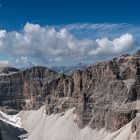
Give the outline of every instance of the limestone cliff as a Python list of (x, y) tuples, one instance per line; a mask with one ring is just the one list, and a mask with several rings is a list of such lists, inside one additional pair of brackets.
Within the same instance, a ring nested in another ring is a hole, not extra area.
[(37, 109), (44, 105), (46, 106), (46, 110), (47, 114), (58, 113), (66, 111), (69, 108), (75, 107), (74, 112), (76, 116), (75, 122), (82, 128), (89, 124), (91, 128), (99, 129), (104, 128), (110, 131), (115, 131), (122, 127), (133, 119), (134, 121), (132, 128), (132, 131), (136, 131), (138, 139), (140, 134), (139, 128), (140, 124), (139, 113), (140, 105), (140, 51), (139, 50), (136, 54), (130, 55), (129, 54), (120, 56), (113, 59), (109, 61), (102, 62), (88, 67), (84, 70), (78, 70), (74, 71), (71, 75), (60, 74), (51, 70), (45, 67), (40, 66), (31, 68), (23, 71), (18, 71), (12, 74), (8, 74), (0, 75), (0, 105), (2, 110), (9, 113), (14, 113), (20, 110), (33, 109)]

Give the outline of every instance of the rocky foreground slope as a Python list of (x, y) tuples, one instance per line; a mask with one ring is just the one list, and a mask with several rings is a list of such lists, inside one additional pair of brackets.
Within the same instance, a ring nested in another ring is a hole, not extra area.
[(93, 129), (100, 130), (103, 128), (109, 132), (113, 132), (118, 130), (130, 122), (131, 122), (131, 131), (136, 134), (136, 139), (140, 140), (140, 117), (139, 113), (140, 105), (140, 50), (138, 52), (132, 55), (127, 54), (113, 59), (109, 61), (102, 62), (88, 67), (84, 70), (78, 70), (74, 71), (71, 75), (60, 74), (49, 69), (45, 67), (40, 66), (31, 68), (23, 71), (18, 71), (12, 74), (8, 74), (0, 75), (0, 104), (1, 110), (9, 114), (15, 113), (21, 110), (25, 110), (38, 109), (42, 106), (45, 106), (45, 111), (47, 115), (56, 114), (61, 113), (62, 117), (64, 113), (67, 109), (75, 108), (72, 113), (76, 116), (73, 121), (77, 124), (80, 129), (84, 128), (88, 126)]

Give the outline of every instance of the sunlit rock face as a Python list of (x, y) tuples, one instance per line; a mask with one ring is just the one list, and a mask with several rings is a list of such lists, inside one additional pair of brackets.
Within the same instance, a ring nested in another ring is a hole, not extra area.
[(64, 112), (71, 108), (75, 107), (74, 114), (77, 116), (74, 121), (78, 124), (79, 128), (83, 128), (88, 125), (93, 129), (95, 128), (98, 129), (105, 128), (109, 131), (115, 131), (119, 129), (130, 122), (131, 120), (135, 120), (133, 124), (132, 131), (137, 131), (137, 136), (139, 139), (139, 123), (135, 123), (139, 121), (138, 112), (139, 114), (140, 85), (140, 56), (139, 51), (132, 55), (127, 54), (113, 59), (109, 61), (102, 62), (88, 67), (84, 70), (76, 70), (70, 75), (60, 74), (49, 69), (45, 67), (40, 66), (31, 68), (23, 71), (17, 71), (11, 74), (6, 74), (0, 75), (0, 105), (2, 110), (8, 113), (14, 113), (23, 110), (38, 109), (45, 104), (46, 110), (46, 114), (50, 115)]

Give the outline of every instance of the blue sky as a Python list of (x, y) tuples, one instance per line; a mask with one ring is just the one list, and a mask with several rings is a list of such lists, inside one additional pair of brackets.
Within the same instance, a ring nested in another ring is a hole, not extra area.
[(139, 24), (140, 22), (139, 14), (140, 12), (140, 1), (138, 0), (1, 0), (0, 17), (0, 28), (4, 28), (9, 30), (18, 29), (28, 21), (29, 22), (44, 24), (55, 25), (62, 24), (83, 23), (124, 23)]
[(0, 0), (0, 65), (13, 65), (19, 67), (24, 67), (29, 61), (36, 65), (44, 65), (48, 66), (57, 65), (74, 65), (79, 62), (86, 63), (94, 63), (101, 60), (110, 58), (120, 54), (129, 52), (133, 52), (139, 48), (140, 26), (140, 1), (138, 0)]

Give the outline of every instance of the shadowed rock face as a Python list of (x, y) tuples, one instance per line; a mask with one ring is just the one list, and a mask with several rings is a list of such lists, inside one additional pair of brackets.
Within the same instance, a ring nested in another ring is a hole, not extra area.
[(9, 74), (14, 73), (20, 71), (19, 69), (10, 67), (0, 67), (0, 74)]
[[(10, 113), (14, 113), (22, 109), (39, 109), (42, 105), (46, 105), (47, 114), (57, 113), (66, 111), (69, 108), (76, 107), (74, 112), (76, 116), (75, 122), (77, 122), (80, 127), (84, 127), (89, 124), (91, 128), (95, 128), (100, 129), (105, 127), (108, 130), (113, 131), (117, 130), (132, 120), (132, 119), (137, 118), (136, 115), (139, 111), (140, 87), (140, 54), (138, 53), (132, 55), (123, 55), (119, 57), (113, 59), (109, 61), (103, 62), (90, 66), (82, 71), (78, 70), (74, 71), (70, 76), (66, 75), (57, 73), (46, 68), (41, 66), (35, 67), (9, 75), (0, 75), (0, 105), (4, 111)], [(134, 123), (134, 127), (139, 128)]]
[(27, 133), (25, 130), (17, 127), (15, 127), (7, 123), (0, 120), (0, 140), (20, 140), (19, 136), (20, 136)]

